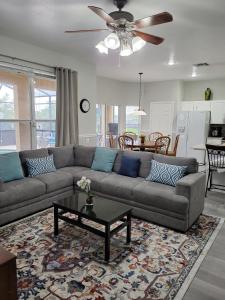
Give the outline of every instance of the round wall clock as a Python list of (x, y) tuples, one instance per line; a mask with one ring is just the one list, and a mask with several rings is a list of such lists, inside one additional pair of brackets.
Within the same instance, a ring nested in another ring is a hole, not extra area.
[(80, 109), (83, 113), (87, 113), (90, 109), (90, 104), (89, 100), (85, 99), (82, 99), (80, 102)]

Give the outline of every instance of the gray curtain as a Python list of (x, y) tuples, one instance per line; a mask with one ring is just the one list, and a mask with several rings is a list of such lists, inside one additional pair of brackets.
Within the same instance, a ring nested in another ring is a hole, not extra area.
[(56, 94), (56, 146), (62, 146), (70, 144), (78, 144), (79, 135), (78, 120), (78, 107), (77, 84), (77, 72), (69, 69), (63, 68), (56, 68), (57, 91)]

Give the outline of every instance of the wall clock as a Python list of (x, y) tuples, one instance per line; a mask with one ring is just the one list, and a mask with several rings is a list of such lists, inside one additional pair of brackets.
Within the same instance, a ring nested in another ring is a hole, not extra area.
[(83, 113), (87, 113), (90, 109), (90, 104), (89, 100), (85, 99), (82, 99), (80, 102), (80, 109)]

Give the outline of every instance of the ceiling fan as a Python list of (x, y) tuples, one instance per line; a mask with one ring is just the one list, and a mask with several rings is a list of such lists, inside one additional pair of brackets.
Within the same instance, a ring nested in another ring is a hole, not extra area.
[(102, 53), (108, 54), (108, 49), (112, 49), (114, 50), (120, 47), (120, 56), (127, 56), (141, 49), (147, 42), (156, 45), (158, 45), (162, 43), (164, 39), (160, 37), (149, 34), (140, 31), (138, 30), (147, 27), (161, 24), (170, 22), (174, 19), (171, 14), (167, 12), (163, 12), (152, 16), (147, 17), (142, 19), (134, 20), (134, 16), (129, 12), (122, 10), (126, 4), (127, 4), (128, 0), (113, 0), (113, 2), (117, 7), (119, 11), (114, 11), (108, 14), (101, 8), (93, 6), (88, 6), (93, 12), (103, 19), (106, 23), (107, 28), (103, 29), (75, 30), (68, 30), (64, 33), (78, 33), (91, 32), (108, 31), (112, 32), (106, 37), (104, 41), (99, 42), (96, 48)]

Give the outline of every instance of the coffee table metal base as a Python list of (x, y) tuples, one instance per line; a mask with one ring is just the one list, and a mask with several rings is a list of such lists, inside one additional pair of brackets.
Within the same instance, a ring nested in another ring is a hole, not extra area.
[[(93, 220), (94, 222), (99, 223), (105, 226), (105, 231), (102, 231), (83, 223), (82, 218), (86, 219), (91, 220), (88, 218), (83, 216), (81, 217), (78, 213), (69, 211), (73, 214), (78, 216), (77, 220), (72, 219), (67, 216), (63, 215), (69, 212), (68, 210), (62, 209), (57, 206), (58, 205), (54, 203), (54, 235), (58, 235), (59, 231), (58, 224), (59, 219), (60, 219), (66, 222), (89, 231), (95, 234), (104, 238), (105, 240), (105, 261), (109, 261), (110, 257), (110, 241), (111, 237), (117, 233), (125, 227), (127, 227), (127, 233), (126, 242), (128, 245), (131, 241), (131, 211), (126, 212), (124, 215), (114, 221), (112, 224), (103, 222), (98, 222), (97, 220)], [(110, 229), (111, 225), (117, 222), (117, 221), (121, 221), (122, 223), (116, 227), (111, 230)]]

